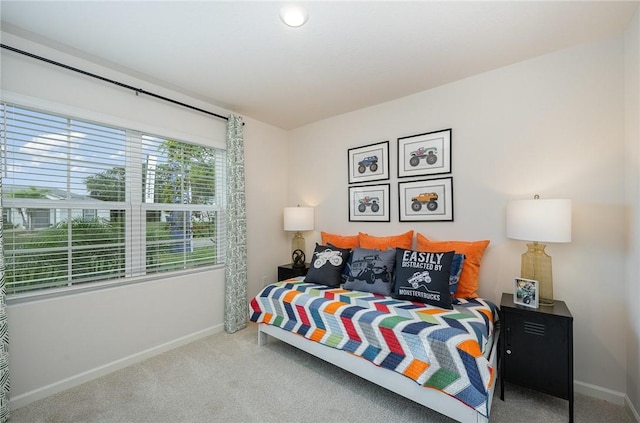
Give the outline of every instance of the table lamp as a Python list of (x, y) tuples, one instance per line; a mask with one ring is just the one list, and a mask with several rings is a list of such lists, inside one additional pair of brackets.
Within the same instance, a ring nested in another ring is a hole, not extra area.
[(506, 221), (506, 234), (508, 238), (522, 240), (533, 241), (527, 244), (528, 250), (522, 255), (521, 264), (521, 278), (537, 280), (539, 284), (539, 305), (544, 306), (553, 305), (552, 261), (550, 256), (546, 254), (545, 249), (546, 245), (540, 242), (550, 242), (565, 243), (571, 241), (571, 200), (563, 199), (541, 199), (536, 194), (532, 200), (510, 200), (507, 206)]
[(314, 230), (314, 209), (311, 207), (286, 207), (284, 210), (284, 231), (295, 231), (292, 241), (291, 247), (292, 249), (292, 261), (294, 267), (305, 267), (305, 257), (304, 253), (305, 245), (305, 240), (300, 232), (305, 231)]

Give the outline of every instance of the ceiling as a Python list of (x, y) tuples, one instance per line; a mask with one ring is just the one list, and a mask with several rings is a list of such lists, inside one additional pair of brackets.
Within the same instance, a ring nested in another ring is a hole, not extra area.
[(468, 2), (446, 1), (322, 1), (300, 2), (310, 14), (307, 24), (299, 28), (286, 27), (279, 19), (279, 10), (286, 2), (257, 1), (2, 1), (0, 7), (2, 30), (75, 54), (243, 115), (285, 129), (291, 129), (326, 118), (405, 96), (544, 54), (621, 33), (631, 20), (639, 2), (591, 1), (482, 1)]

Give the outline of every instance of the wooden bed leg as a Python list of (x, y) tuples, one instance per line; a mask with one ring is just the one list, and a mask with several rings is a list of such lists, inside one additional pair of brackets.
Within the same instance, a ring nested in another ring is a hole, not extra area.
[(268, 335), (260, 330), (260, 326), (258, 329), (258, 346), (263, 346), (267, 344), (267, 339)]

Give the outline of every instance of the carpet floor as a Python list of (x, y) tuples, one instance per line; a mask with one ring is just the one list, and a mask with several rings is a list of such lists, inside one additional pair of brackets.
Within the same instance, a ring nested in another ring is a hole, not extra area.
[[(453, 420), (379, 387), (280, 341), (271, 338), (266, 346), (258, 347), (256, 325), (251, 323), (248, 328), (231, 335), (224, 333), (215, 334), (12, 411), (10, 423), (135, 422), (186, 422), (368, 422), (418, 422), (449, 423)], [(566, 401), (510, 384), (505, 384), (505, 401), (499, 400), (499, 384), (495, 393), (490, 419), (492, 423), (568, 422), (568, 405)], [(624, 407), (576, 393), (575, 398), (575, 421), (582, 423), (635, 423)]]

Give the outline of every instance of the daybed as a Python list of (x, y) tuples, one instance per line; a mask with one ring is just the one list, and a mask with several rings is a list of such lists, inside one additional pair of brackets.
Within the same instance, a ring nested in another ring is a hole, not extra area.
[[(317, 283), (318, 274), (312, 265), (307, 277), (299, 277), (269, 285), (250, 301), (250, 320), (258, 324), (258, 345), (264, 345), (270, 335), (416, 402), (461, 422), (488, 422), (497, 371), (498, 314), (496, 305), (482, 298), (451, 298), (447, 287), (445, 304), (434, 305), (399, 298), (398, 279), (402, 275), (401, 260), (415, 268), (419, 263), (410, 263), (408, 257), (425, 258), (423, 269), (435, 267), (425, 262), (436, 258), (397, 248), (395, 278), (393, 294), (387, 295), (371, 291), (373, 278), (366, 283), (367, 290), (349, 289), (353, 281), (348, 278), (346, 283)], [(318, 245), (314, 257), (330, 258), (326, 245)], [(352, 253), (355, 261), (361, 252), (357, 247), (344, 253)], [(448, 278), (451, 259), (444, 265)], [(432, 270), (433, 284), (438, 280), (437, 272)], [(386, 278), (379, 275), (376, 283)], [(428, 293), (436, 293), (431, 285)], [(371, 250), (366, 250), (367, 257), (371, 257)], [(385, 263), (384, 270), (392, 273)]]

